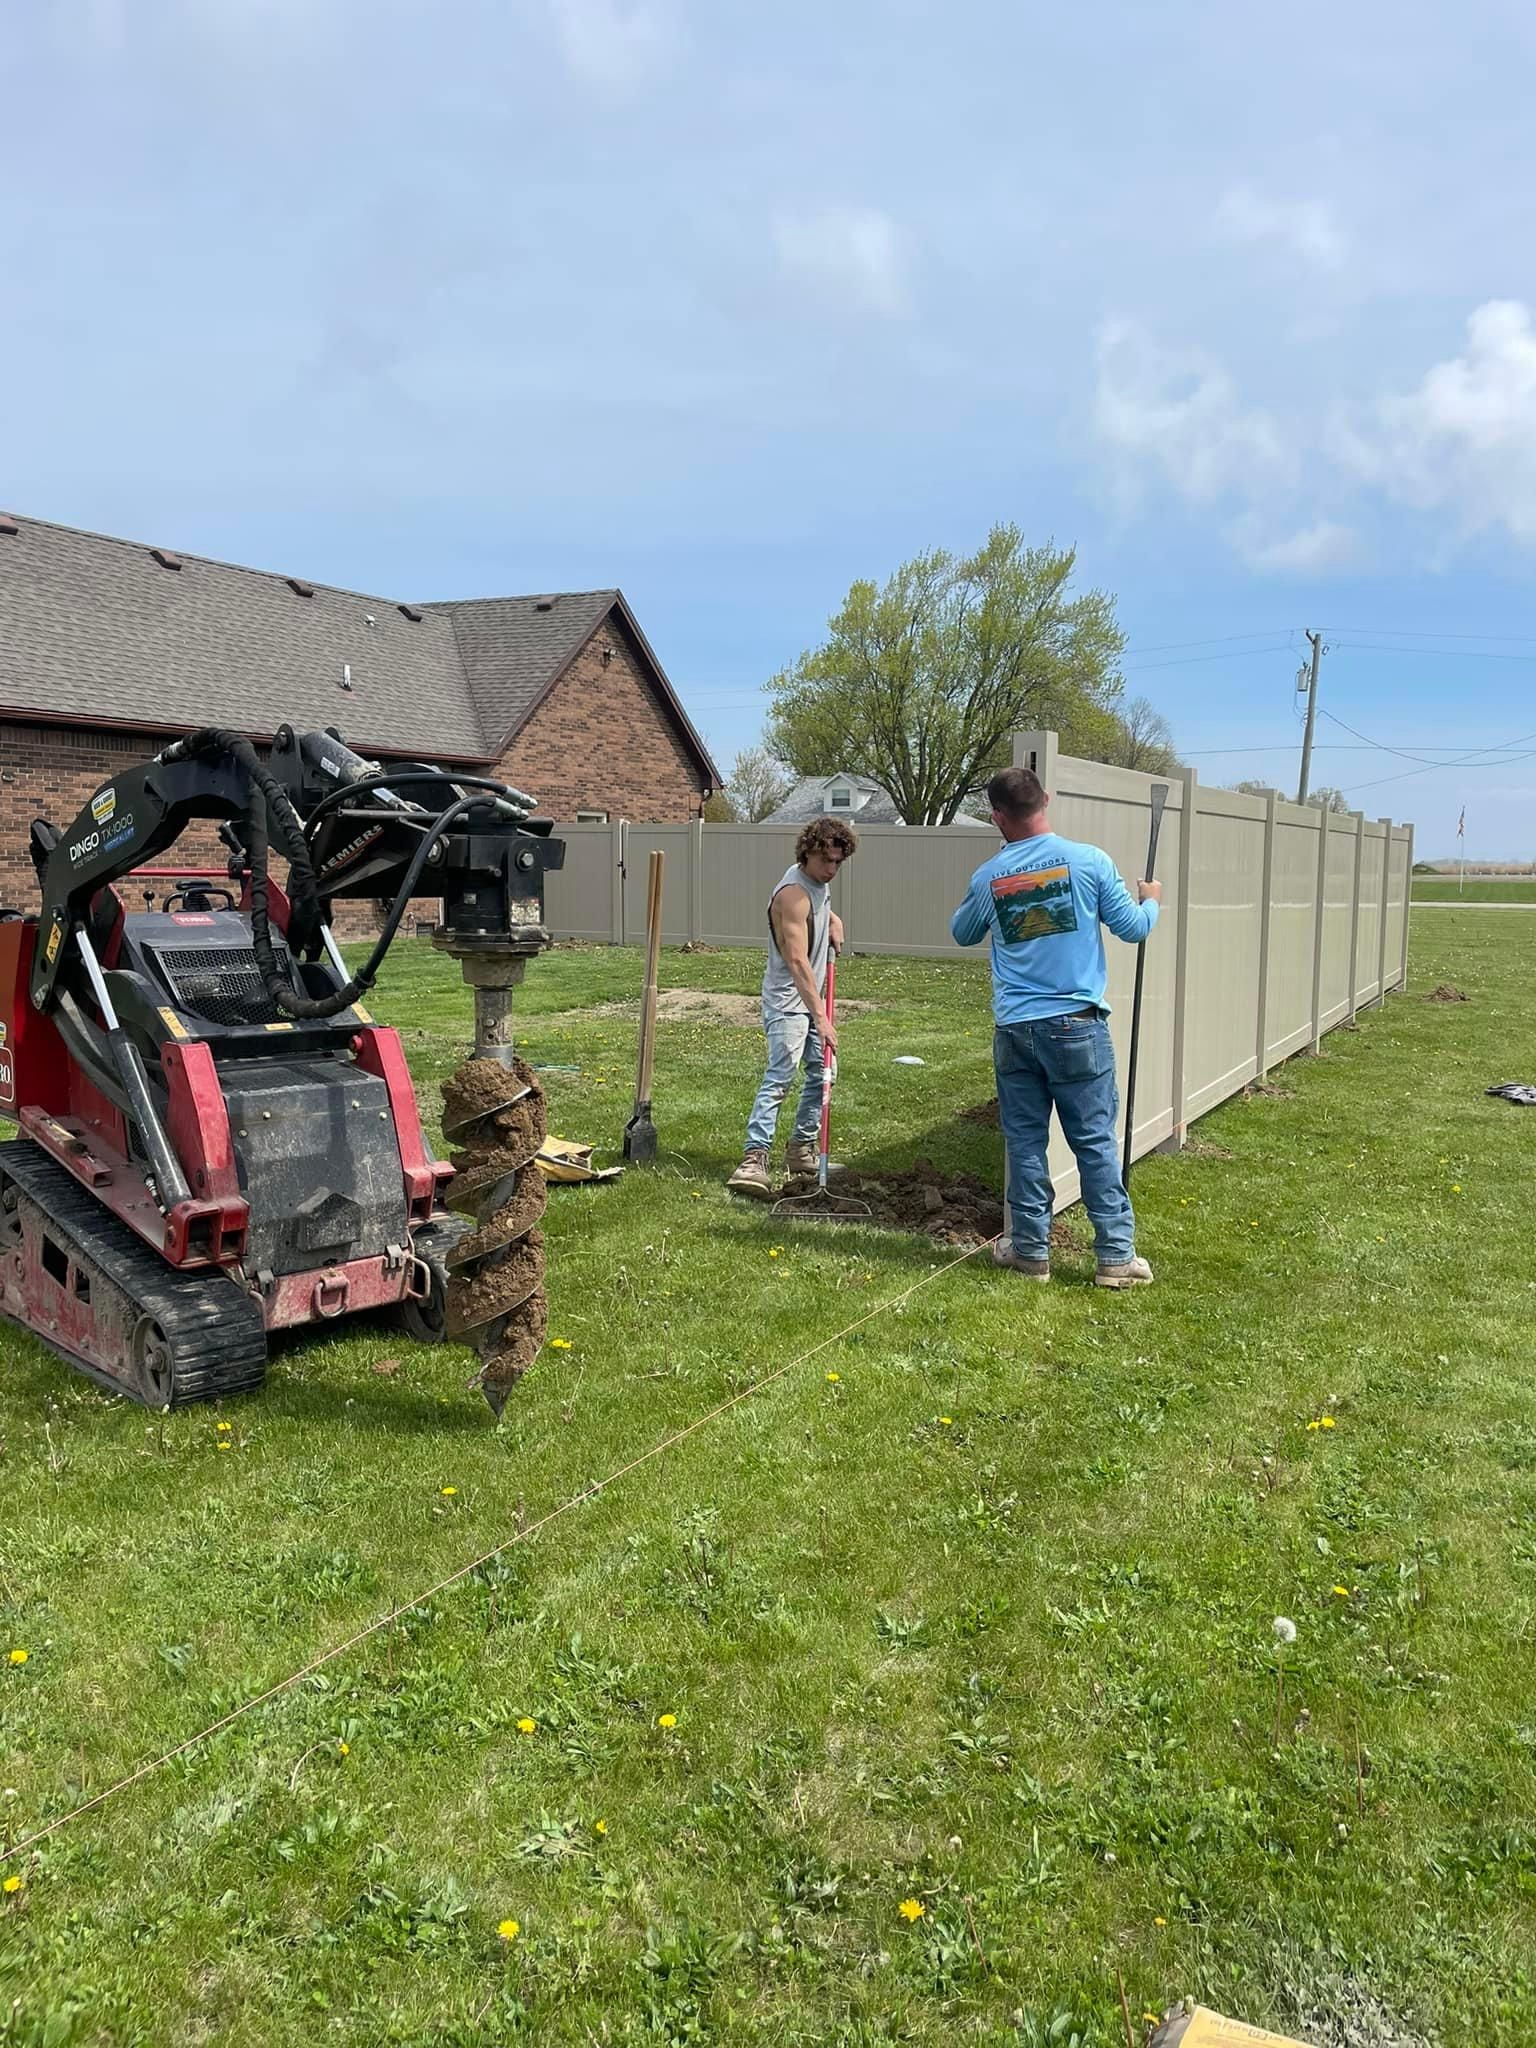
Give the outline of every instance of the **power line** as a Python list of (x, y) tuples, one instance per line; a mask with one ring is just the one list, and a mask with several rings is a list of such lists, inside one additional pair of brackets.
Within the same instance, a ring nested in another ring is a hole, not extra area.
[(1472, 659), (1517, 662), (1529, 665), (1536, 661), (1536, 654), (1521, 654), (1438, 647), (1417, 647), (1395, 646), (1359, 641), (1343, 641), (1334, 643), (1338, 647), (1347, 646), (1354, 651), (1368, 651), (1392, 654), (1417, 659), (1440, 657), (1457, 661)]
[(1387, 638), (1404, 638), (1498, 642), (1506, 643), (1513, 642), (1536, 645), (1536, 637), (1513, 634), (1465, 634), (1447, 630), (1340, 627), (1322, 629), (1338, 633), (1358, 633), (1377, 634)]

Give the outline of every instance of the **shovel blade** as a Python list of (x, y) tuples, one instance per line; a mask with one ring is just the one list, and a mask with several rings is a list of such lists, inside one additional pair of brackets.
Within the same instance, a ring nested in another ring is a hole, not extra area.
[(627, 1163), (638, 1165), (653, 1163), (658, 1155), (658, 1137), (648, 1106), (644, 1106), (636, 1111), (624, 1128), (622, 1154)]

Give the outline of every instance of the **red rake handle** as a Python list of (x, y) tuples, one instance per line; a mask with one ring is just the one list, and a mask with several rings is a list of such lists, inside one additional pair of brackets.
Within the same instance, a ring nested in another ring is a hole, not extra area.
[[(823, 1191), (827, 1185), (829, 1171), (831, 1099), (835, 1077), (836, 1055), (823, 1045), (823, 1076), (819, 1144), (818, 1185)], [(835, 953), (829, 953), (826, 975), (825, 1010), (828, 1023), (835, 1028)]]

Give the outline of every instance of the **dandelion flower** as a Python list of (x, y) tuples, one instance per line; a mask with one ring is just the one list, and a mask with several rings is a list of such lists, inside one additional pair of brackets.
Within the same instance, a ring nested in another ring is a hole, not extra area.
[(446, 1485), (440, 1488), (440, 1492), (443, 1497), (451, 1498), (457, 1495), (458, 1489), (454, 1486), (450, 1485)]
[(1463, 1191), (1461, 1184), (1457, 1183), (1452, 1185), (1451, 1192), (1459, 1194)]
[(520, 1933), (520, 1923), (514, 1918), (505, 1918), (499, 1924), (497, 1930), (498, 1935), (503, 1942), (510, 1943), (516, 1940)]
[(828, 1371), (825, 1376), (826, 1380), (830, 1383), (840, 1383), (840, 1374), (835, 1371)]
[(702, 1200), (702, 1193), (696, 1189), (690, 1192), (690, 1198), (694, 1200)]
[(1325, 1415), (1319, 1419), (1319, 1426), (1321, 1429), (1328, 1430), (1335, 1428), (1336, 1424), (1335, 1418), (1330, 1415)]
[(7, 1875), (3, 1882), (3, 1887), (0, 1887), (6, 1895), (14, 1895), (24, 1888), (24, 1880), (19, 1874)]
[(1334, 1585), (1331, 1592), (1336, 1596), (1346, 1599), (1350, 1597), (1350, 1589), (1341, 1585)]
[(949, 1427), (953, 1425), (953, 1418), (947, 1415), (944, 1415), (938, 1418), (940, 1425), (945, 1427)]
[(573, 1348), (572, 1341), (562, 1338), (549, 1339), (549, 1348), (565, 1350)]
[(9, 1661), (12, 1666), (23, 1666), (29, 1659), (29, 1652), (26, 1648), (16, 1647), (9, 1652)]
[(768, 1257), (775, 1259), (781, 1257), (781, 1248), (774, 1247), (769, 1250)]
[(1272, 1624), (1274, 1636), (1279, 1643), (1288, 1646), (1297, 1640), (1297, 1627), (1293, 1620), (1283, 1616), (1276, 1616)]
[(524, 1735), (531, 1735), (535, 1733), (537, 1724), (534, 1719), (525, 1716), (518, 1719), (516, 1725), (518, 1732)]
[(231, 1441), (228, 1437), (218, 1439), (216, 1449), (221, 1452), (229, 1450), (232, 1446)]
[(673, 1713), (668, 1712), (658, 1716), (656, 1726), (663, 1730), (669, 1730), (675, 1728), (677, 1724), (677, 1716)]
[(1167, 1921), (1164, 1916), (1159, 1915), (1154, 1917), (1153, 1925), (1160, 1928), (1166, 1927)]
[(232, 1424), (226, 1420), (220, 1420), (217, 1425), (217, 1430), (221, 1433), (230, 1432), (232, 1429)]
[(337, 1744), (337, 1751), (340, 1756), (344, 1758), (350, 1755), (350, 1745), (344, 1740), (339, 1740)]
[(901, 1902), (898, 1909), (901, 1915), (910, 1923), (914, 1923), (926, 1914), (926, 1906), (918, 1899), (909, 1897)]
[(605, 1819), (600, 1818), (594, 1824), (594, 1832), (600, 1836), (606, 1835), (608, 1829), (608, 1825)]

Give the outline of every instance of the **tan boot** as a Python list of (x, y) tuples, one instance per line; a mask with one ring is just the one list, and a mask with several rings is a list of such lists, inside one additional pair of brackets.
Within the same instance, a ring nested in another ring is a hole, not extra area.
[(819, 1168), (819, 1150), (815, 1143), (807, 1141), (792, 1141), (786, 1150), (786, 1172), (791, 1177), (816, 1175)]
[(731, 1191), (759, 1200), (771, 1199), (774, 1191), (769, 1171), (767, 1150), (754, 1148), (747, 1151), (741, 1163), (726, 1184)]
[(1127, 1262), (1098, 1264), (1095, 1277), (1095, 1285), (1102, 1288), (1121, 1290), (1152, 1284), (1154, 1279), (1153, 1270), (1144, 1258), (1134, 1257)]
[(1008, 1243), (1000, 1240), (992, 1246), (992, 1260), (994, 1265), (1009, 1269), (1032, 1281), (1047, 1284), (1051, 1278), (1049, 1258), (1041, 1259), (1031, 1259), (1021, 1258)]

